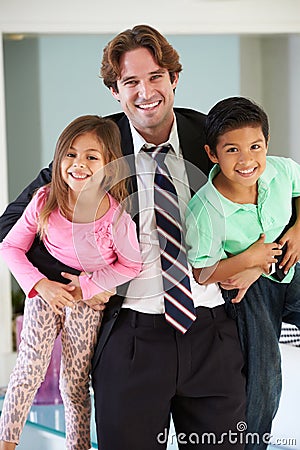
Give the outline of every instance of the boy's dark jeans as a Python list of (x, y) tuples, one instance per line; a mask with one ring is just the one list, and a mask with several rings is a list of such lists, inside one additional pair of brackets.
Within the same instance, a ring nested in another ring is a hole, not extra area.
[(236, 319), (242, 349), (245, 359), (245, 369), (247, 380), (247, 416), (246, 450), (263, 450), (267, 448), (269, 435), (271, 431), (272, 421), (278, 409), (282, 386), (281, 359), (278, 341), (280, 336), (282, 321), (295, 325), (300, 329), (300, 266), (298, 262), (295, 267), (295, 274), (290, 284), (278, 283), (261, 276), (248, 290), (243, 300), (238, 304), (232, 304), (231, 299), (235, 297), (237, 290), (222, 291), (226, 304), (227, 313)]

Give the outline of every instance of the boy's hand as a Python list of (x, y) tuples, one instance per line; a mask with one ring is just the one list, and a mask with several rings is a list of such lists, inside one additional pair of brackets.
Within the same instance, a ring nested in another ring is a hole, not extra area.
[(62, 308), (67, 307), (74, 308), (74, 299), (71, 292), (73, 292), (75, 288), (74, 286), (61, 283), (49, 280), (46, 277), (37, 282), (34, 288), (38, 293), (49, 305), (53, 311), (57, 314), (62, 314)]
[(272, 263), (277, 262), (276, 256), (280, 256), (282, 252), (280, 243), (265, 243), (265, 234), (261, 234), (260, 238), (253, 244), (244, 252), (245, 256), (249, 259), (249, 267), (260, 267), (265, 274), (268, 274)]
[(279, 268), (283, 268), (286, 275), (288, 271), (300, 258), (300, 238), (299, 240), (300, 232), (300, 226), (296, 224), (290, 228), (284, 235), (280, 240), (279, 243), (282, 247), (286, 242), (287, 246), (287, 250), (280, 264)]

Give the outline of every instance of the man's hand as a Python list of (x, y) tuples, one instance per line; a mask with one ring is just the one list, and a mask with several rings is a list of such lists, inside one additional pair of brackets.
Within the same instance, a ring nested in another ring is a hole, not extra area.
[(283, 236), (278, 243), (283, 247), (287, 243), (287, 249), (285, 254), (281, 262), (279, 267), (284, 268), (284, 272), (286, 275), (289, 270), (300, 258), (300, 238), (299, 240), (300, 232), (300, 228), (299, 224), (296, 224), (290, 228)]
[(72, 294), (75, 302), (78, 302), (82, 300), (82, 291), (80, 286), (79, 277), (75, 275), (63, 272), (61, 272), (61, 275), (65, 278), (70, 280), (72, 282), (68, 285), (71, 286), (73, 286)]
[(248, 269), (236, 275), (231, 277), (227, 280), (221, 283), (220, 284), (223, 289), (227, 290), (238, 289), (238, 293), (236, 297), (232, 299), (232, 303), (239, 303), (243, 298), (248, 289), (261, 275), (262, 271), (260, 267), (253, 267), (255, 268)]
[(57, 314), (62, 314), (62, 308), (67, 307), (74, 308), (74, 299), (72, 293), (74, 291), (75, 287), (71, 285), (67, 285), (58, 282), (52, 281), (46, 278), (44, 278), (37, 282), (34, 288), (39, 295), (47, 302), (53, 311)]
[[(80, 287), (79, 277), (68, 273), (62, 272), (62, 276), (70, 280), (71, 284), (70, 285), (74, 287), (72, 294), (76, 301), (83, 301), (92, 309), (96, 311), (100, 311), (105, 309), (107, 303), (112, 295), (116, 294), (116, 290), (114, 289), (110, 291), (104, 291), (96, 295), (89, 299), (82, 300), (82, 291)], [(85, 273), (83, 272), (79, 275), (84, 275)]]
[(94, 296), (90, 299), (84, 301), (89, 307), (96, 311), (104, 310), (111, 296), (115, 294), (117, 290), (112, 290), (114, 291), (105, 291), (98, 294)]

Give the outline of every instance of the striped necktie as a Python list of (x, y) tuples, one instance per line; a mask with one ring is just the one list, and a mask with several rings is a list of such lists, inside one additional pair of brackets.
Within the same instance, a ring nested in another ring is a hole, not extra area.
[(174, 327), (183, 333), (187, 331), (196, 318), (194, 305), (191, 293), (190, 282), (187, 263), (186, 251), (181, 220), (176, 190), (172, 179), (168, 169), (165, 163), (165, 157), (171, 146), (170, 145), (149, 148), (143, 147), (144, 151), (156, 161), (156, 168), (154, 180), (154, 204), (157, 228), (161, 253), (161, 261), (164, 292), (165, 314), (166, 320)]

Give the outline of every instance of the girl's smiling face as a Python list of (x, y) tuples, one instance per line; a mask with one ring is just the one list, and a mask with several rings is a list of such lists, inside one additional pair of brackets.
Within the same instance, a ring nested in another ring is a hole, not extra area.
[(80, 192), (83, 188), (86, 189), (95, 188), (99, 189), (100, 184), (104, 174), (102, 170), (105, 165), (103, 153), (103, 147), (95, 134), (91, 132), (88, 132), (76, 137), (73, 141), (70, 147), (61, 161), (61, 171), (63, 179), (70, 189), (76, 192)]
[(219, 175), (219, 180), (224, 186), (231, 187), (236, 190), (242, 187), (251, 187), (256, 185), (258, 179), (264, 171), (266, 166), (266, 157), (268, 145), (262, 131), (261, 126), (246, 126), (241, 128), (232, 130), (225, 133), (218, 137), (218, 140), (215, 154), (207, 145), (205, 148), (211, 161), (219, 164), (221, 171)]

